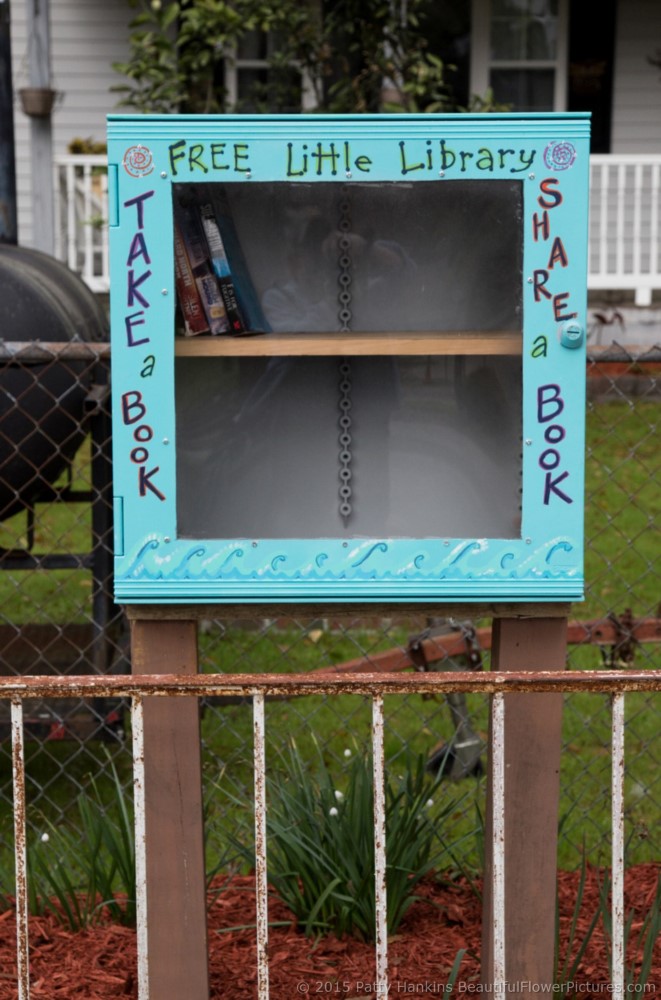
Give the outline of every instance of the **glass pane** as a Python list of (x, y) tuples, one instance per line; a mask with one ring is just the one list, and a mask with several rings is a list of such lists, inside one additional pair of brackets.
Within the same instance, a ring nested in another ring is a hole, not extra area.
[(532, 111), (552, 111), (554, 106), (554, 82), (555, 74), (553, 70), (518, 70), (492, 69), (491, 74), (491, 83), (496, 101), (511, 105), (512, 109), (517, 112)]
[(239, 39), (237, 47), (237, 58), (240, 60), (265, 60), (269, 57), (268, 46), (268, 37), (266, 33), (256, 29), (242, 35)]
[(528, 16), (545, 17), (550, 16), (557, 17), (558, 11), (558, 0), (491, 0), (491, 13), (493, 18), (499, 17), (516, 18)]
[(530, 2), (517, 5), (504, 3), (498, 4), (499, 12), (493, 11), (491, 27), (491, 58), (495, 60), (552, 60), (556, 59), (557, 43), (557, 3), (540, 0), (536, 2)]
[(285, 40), (281, 32), (264, 32), (256, 29), (241, 36), (238, 42), (236, 55), (239, 60), (257, 60), (265, 62), (275, 56), (284, 46)]
[(343, 330), (372, 332), (521, 330), (522, 222), (521, 183), (517, 181), (442, 181), (421, 183), (265, 183), (176, 186), (176, 198), (195, 201), (203, 186), (230, 238), (229, 256), (240, 257), (242, 276), (236, 294), (244, 296), (274, 332), (335, 332)]
[[(521, 361), (514, 357), (418, 358), (361, 357), (348, 360), (349, 374), (341, 369), (341, 358), (177, 358), (176, 371), (178, 538), (519, 537)], [(351, 432), (344, 446), (351, 455), (351, 514), (346, 518), (341, 515), (339, 491), (343, 466), (338, 430), (342, 399), (351, 398)]]
[(242, 107), (252, 98), (255, 93), (265, 91), (268, 85), (268, 68), (245, 68), (243, 67), (237, 70), (237, 98)]
[(266, 67), (249, 69), (244, 67), (237, 68), (237, 109), (245, 113), (299, 113), (301, 106), (301, 75), (298, 70), (286, 66), (280, 67)]
[(497, 19), (492, 21), (491, 30), (491, 59), (496, 60), (521, 60), (525, 58), (525, 34), (524, 25), (519, 21)]
[[(178, 536), (191, 538), (456, 537), (518, 537), (519, 527), (521, 366), (520, 357), (270, 357), (176, 359)], [(520, 181), (433, 181), (422, 183), (250, 183), (179, 185), (174, 188), (176, 220), (186, 234), (191, 217), (214, 214), (226, 253), (216, 272), (231, 282), (248, 329), (298, 333), (377, 332), (386, 336), (411, 331), (490, 333), (496, 331), (520, 332), (522, 323), (522, 186)], [(341, 514), (341, 488), (350, 466), (350, 516)]]
[(428, 50), (440, 58), (446, 67), (454, 67), (451, 74), (452, 88), (457, 104), (461, 106), (467, 106), (469, 102), (470, 48), (471, 26), (471, 4), (463, 0), (443, 0), (443, 3), (425, 3), (424, 14), (421, 18), (421, 26), (428, 44)]

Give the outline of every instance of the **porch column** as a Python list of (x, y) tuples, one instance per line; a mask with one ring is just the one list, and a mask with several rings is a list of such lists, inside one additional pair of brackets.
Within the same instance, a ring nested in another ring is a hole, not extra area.
[(0, 0), (0, 243), (17, 244), (17, 219), (14, 128), (10, 20), (10, 7), (9, 0)]
[[(52, 129), (51, 116), (45, 117), (31, 117), (30, 121), (33, 236), (33, 247), (52, 256), (55, 248), (54, 189)], [(51, 88), (51, 46), (50, 39), (49, 0), (27, 0), (28, 64), (29, 86), (33, 88)]]

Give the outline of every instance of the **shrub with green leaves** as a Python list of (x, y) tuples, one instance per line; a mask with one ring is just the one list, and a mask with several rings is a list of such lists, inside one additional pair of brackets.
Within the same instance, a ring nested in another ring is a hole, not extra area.
[[(446, 79), (448, 67), (428, 49), (428, 23), (434, 7), (430, 0), (408, 0), (405, 18), (397, 7), (379, 0), (340, 0), (324, 8), (323, 17), (316, 5), (293, 0), (149, 0), (131, 0), (138, 10), (130, 25), (129, 58), (112, 66), (126, 80), (112, 89), (122, 94), (122, 103), (143, 113), (218, 113), (245, 110), (258, 113), (295, 112), (301, 108), (301, 76), (303, 72), (316, 112), (361, 113), (385, 110), (414, 113), (453, 110), (456, 104)], [(231, 62), (244, 45), (269, 35), (271, 41), (267, 80), (251, 85), (246, 107), (231, 107), (224, 83), (223, 63)], [(386, 94), (383, 81), (389, 80)]]
[[(269, 881), (294, 914), (302, 930), (309, 935), (332, 932), (368, 940), (375, 938), (375, 917), (373, 772), (371, 758), (356, 753), (341, 787), (319, 753), (315, 768), (302, 759), (294, 742), (281, 757), (281, 769), (274, 768), (269, 782), (267, 820)], [(408, 761), (409, 767), (397, 762), (401, 777), (385, 777), (387, 916), (389, 933), (393, 934), (416, 897), (416, 890), (422, 878), (438, 868), (445, 853), (439, 827), (457, 805), (455, 799), (438, 805), (433, 799), (441, 794), (439, 783), (426, 772), (423, 757)]]

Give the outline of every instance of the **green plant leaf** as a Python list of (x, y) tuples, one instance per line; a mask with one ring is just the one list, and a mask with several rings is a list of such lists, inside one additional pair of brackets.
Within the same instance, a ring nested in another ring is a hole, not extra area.
[[(268, 785), (269, 802), (267, 815), (269, 875), (274, 888), (293, 912), (301, 928), (310, 936), (324, 929), (369, 940), (374, 938), (376, 917), (374, 877), (374, 790), (371, 758), (356, 753), (347, 772), (345, 790), (339, 795), (335, 780), (318, 748), (316, 762), (303, 761), (293, 741), (274, 766)], [(416, 888), (446, 855), (437, 827), (456, 806), (455, 798), (436, 809), (433, 823), (429, 817), (429, 801), (440, 786), (426, 771), (422, 758), (410, 759), (403, 780), (386, 782), (386, 840), (387, 916), (390, 933), (394, 933), (408, 909), (417, 897)]]

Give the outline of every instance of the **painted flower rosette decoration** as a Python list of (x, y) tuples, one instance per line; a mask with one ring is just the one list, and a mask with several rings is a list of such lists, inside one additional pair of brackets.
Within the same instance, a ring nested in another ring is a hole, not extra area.
[(572, 166), (576, 158), (576, 149), (572, 143), (565, 141), (555, 141), (549, 143), (544, 151), (544, 162), (547, 168), (557, 171), (566, 170)]
[(123, 164), (128, 174), (134, 177), (143, 177), (151, 173), (154, 169), (152, 153), (147, 147), (139, 145), (135, 145), (126, 150), (123, 160)]

